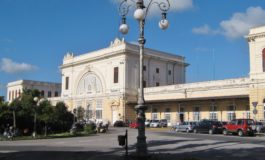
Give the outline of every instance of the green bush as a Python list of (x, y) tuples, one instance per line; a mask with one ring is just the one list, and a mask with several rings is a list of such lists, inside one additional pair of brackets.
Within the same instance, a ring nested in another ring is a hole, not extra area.
[(91, 124), (87, 124), (84, 126), (84, 130), (85, 134), (91, 134), (95, 133), (95, 127)]

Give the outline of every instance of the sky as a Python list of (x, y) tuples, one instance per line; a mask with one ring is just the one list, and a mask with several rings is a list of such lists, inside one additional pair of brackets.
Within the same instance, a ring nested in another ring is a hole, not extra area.
[[(22, 79), (53, 82), (61, 82), (61, 76), (59, 67), (62, 63), (63, 57), (67, 52), (72, 52), (76, 55), (80, 55), (92, 51), (108, 47), (111, 41), (117, 37), (122, 38), (124, 37), (127, 42), (135, 43), (138, 38), (138, 23), (133, 17), (134, 6), (130, 7), (130, 11), (127, 16), (127, 22), (130, 29), (128, 34), (124, 36), (118, 30), (121, 20), (118, 8), (121, 0), (20, 0), (0, 0), (0, 96), (6, 96), (6, 83)], [(216, 1), (210, 0), (169, 0), (172, 5), (167, 15), (170, 25), (167, 30), (159, 30), (158, 23), (161, 18), (160, 11), (155, 4), (151, 5), (146, 21), (145, 29), (146, 47), (155, 49), (186, 57), (186, 62), (190, 64), (187, 69), (187, 82), (195, 82), (243, 77), (247, 77), (249, 72), (249, 55), (248, 44), (244, 36), (248, 34), (248, 28), (265, 25), (265, 5), (264, 0), (220, 0)], [(153, 0), (157, 2), (166, 2), (166, 0)], [(149, 0), (145, 0), (147, 4)]]

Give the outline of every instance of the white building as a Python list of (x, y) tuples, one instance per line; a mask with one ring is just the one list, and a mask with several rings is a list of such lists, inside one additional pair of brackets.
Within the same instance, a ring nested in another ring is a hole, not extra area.
[[(82, 106), (87, 112), (87, 118), (100, 119), (105, 118), (113, 122), (119, 119), (124, 119), (129, 114), (133, 114), (134, 110), (128, 112), (125, 104), (137, 102), (137, 89), (139, 85), (139, 48), (135, 45), (127, 43), (123, 40), (115, 39), (108, 48), (85, 54), (78, 56), (68, 53), (64, 58), (61, 68), (62, 72), (62, 98), (68, 105), (72, 109)], [(185, 61), (184, 57), (149, 49), (145, 49), (144, 74), (144, 81), (143, 83), (145, 87), (164, 86), (168, 85), (185, 83), (185, 69), (187, 65)]]
[(23, 91), (23, 89), (34, 89), (39, 90), (42, 97), (47, 98), (56, 97), (60, 97), (61, 95), (61, 84), (59, 83), (44, 82), (28, 80), (20, 80), (12, 82), (11, 82), (7, 84), (7, 101), (10, 102), (15, 99), (19, 97)]

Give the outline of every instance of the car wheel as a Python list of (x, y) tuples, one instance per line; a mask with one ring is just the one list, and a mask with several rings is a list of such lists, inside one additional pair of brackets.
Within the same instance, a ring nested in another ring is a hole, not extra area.
[(197, 129), (194, 129), (193, 131), (196, 135), (197, 132), (198, 134)]
[(189, 129), (186, 129), (186, 133), (189, 133)]
[(243, 131), (241, 130), (238, 131), (238, 136), (242, 137), (243, 135)]
[(227, 135), (227, 130), (225, 128), (223, 131), (223, 135)]
[(213, 130), (211, 129), (209, 130), (209, 134), (213, 135), (211, 134), (213, 134)]

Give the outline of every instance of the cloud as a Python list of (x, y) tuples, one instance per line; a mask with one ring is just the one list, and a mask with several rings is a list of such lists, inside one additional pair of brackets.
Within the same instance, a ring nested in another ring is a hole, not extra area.
[(249, 7), (246, 11), (245, 13), (234, 13), (230, 19), (221, 21), (219, 25), (221, 26), (217, 29), (212, 29), (207, 25), (202, 26), (197, 28), (192, 28), (192, 32), (196, 34), (211, 35), (219, 34), (224, 36), (230, 39), (235, 39), (240, 38), (248, 34), (250, 28), (251, 28), (265, 24), (265, 10), (260, 7)]
[(264, 10), (260, 7), (249, 7), (246, 12), (247, 13), (235, 13), (229, 20), (225, 20), (220, 23), (220, 25), (223, 31), (223, 34), (227, 37), (232, 39), (241, 37), (247, 34), (248, 34), (249, 29), (253, 27), (259, 26), (263, 24), (265, 24), (265, 10)]
[(196, 27), (192, 29), (192, 32), (196, 34), (207, 35), (214, 35), (220, 33), (220, 31), (218, 30), (214, 30), (212, 29), (207, 25), (206, 24), (200, 27), (197, 27), (196, 29)]
[(34, 71), (38, 69), (38, 67), (25, 63), (19, 63), (15, 62), (10, 59), (6, 58), (2, 58), (0, 62), (0, 71), (2, 71), (9, 74), (19, 73), (23, 72), (27, 72)]
[[(169, 12), (183, 11), (186, 10), (193, 8), (193, 0), (168, 0), (170, 4), (170, 8)], [(157, 4), (167, 4), (167, 0), (153, 0), (153, 4), (150, 9), (148, 13), (148, 14), (152, 16), (156, 16), (161, 14), (161, 10), (159, 8)], [(118, 5), (124, 0), (110, 0), (114, 3)], [(135, 6), (134, 2), (133, 1), (137, 2), (135, 1), (137, 0), (128, 0), (129, 5), (134, 6)], [(150, 0), (145, 0), (145, 6), (147, 7)]]

